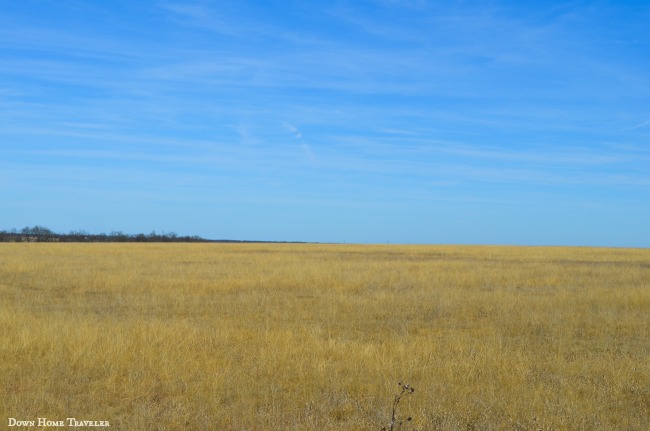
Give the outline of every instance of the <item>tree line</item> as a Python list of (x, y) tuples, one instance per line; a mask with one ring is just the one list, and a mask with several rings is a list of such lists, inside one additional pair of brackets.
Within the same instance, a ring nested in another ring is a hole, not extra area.
[(108, 233), (92, 234), (83, 230), (71, 231), (68, 233), (57, 233), (43, 226), (35, 226), (31, 227), (26, 227), (20, 230), (14, 229), (8, 230), (0, 230), (0, 242), (207, 242), (211, 241), (197, 236), (180, 236), (173, 232), (161, 233), (152, 232), (148, 234), (139, 233), (137, 234), (129, 234), (119, 231), (115, 231)]

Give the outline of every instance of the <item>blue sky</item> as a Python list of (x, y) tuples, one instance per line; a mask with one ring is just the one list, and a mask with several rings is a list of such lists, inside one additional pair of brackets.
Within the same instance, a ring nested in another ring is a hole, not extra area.
[(95, 232), (174, 232), (220, 239), (390, 243), (552, 244), (650, 247), (650, 25), (650, 3), (637, 1), (438, 1), (416, 0), (319, 1), (95, 1), (0, 0), (0, 229), (39, 224), (61, 232), (79, 229)]

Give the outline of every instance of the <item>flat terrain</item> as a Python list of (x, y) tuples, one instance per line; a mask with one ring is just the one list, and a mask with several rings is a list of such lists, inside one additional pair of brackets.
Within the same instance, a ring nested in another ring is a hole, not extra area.
[(623, 249), (516, 247), (304, 245), (279, 244), (0, 244), (0, 429), (5, 429), (8, 420), (67, 419), (110, 421), (110, 430), (379, 430), (388, 424), (398, 380), (409, 383), (417, 390), (399, 403), (398, 418), (413, 417), (403, 430), (648, 430), (650, 423), (650, 249)]

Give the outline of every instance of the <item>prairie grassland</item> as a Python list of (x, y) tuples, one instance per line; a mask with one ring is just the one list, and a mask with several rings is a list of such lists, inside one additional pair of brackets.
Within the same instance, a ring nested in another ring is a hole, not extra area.
[(400, 379), (417, 389), (400, 403), (399, 415), (414, 417), (403, 429), (438, 430), (648, 430), (650, 417), (650, 250), (639, 249), (251, 244), (0, 244), (0, 426), (7, 426), (7, 417), (110, 420), (112, 430), (378, 430), (389, 424), (391, 403)]

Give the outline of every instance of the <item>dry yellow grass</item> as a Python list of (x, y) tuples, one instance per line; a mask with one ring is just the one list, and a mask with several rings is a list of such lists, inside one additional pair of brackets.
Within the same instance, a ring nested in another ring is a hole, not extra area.
[(112, 430), (379, 430), (390, 419), (390, 405), (400, 379), (417, 388), (400, 406), (400, 414), (414, 416), (409, 428), (433, 430), (648, 430), (650, 421), (650, 250), (577, 248), (224, 244), (0, 244), (0, 422), (3, 430), (9, 418), (93, 419), (110, 421)]

